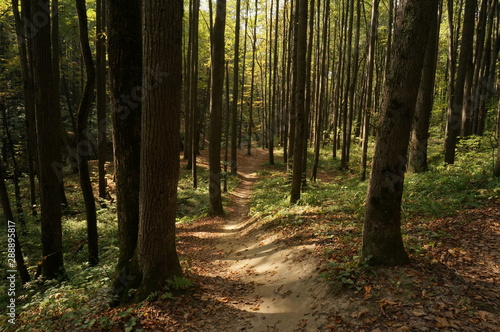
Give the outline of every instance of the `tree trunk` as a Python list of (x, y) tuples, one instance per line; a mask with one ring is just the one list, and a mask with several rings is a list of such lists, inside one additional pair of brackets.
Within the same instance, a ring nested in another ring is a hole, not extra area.
[(197, 189), (197, 154), (199, 153), (198, 146), (199, 136), (198, 123), (199, 119), (198, 108), (198, 75), (199, 71), (198, 62), (198, 55), (199, 45), (198, 41), (199, 35), (198, 31), (199, 27), (199, 14), (200, 0), (194, 0), (193, 5), (193, 15), (192, 22), (193, 26), (192, 45), (192, 67), (190, 100), (191, 110), (191, 119), (190, 123), (191, 129), (191, 151), (192, 155), (191, 159), (192, 163), (192, 174), (193, 188)]
[(462, 122), (462, 107), (464, 103), (464, 89), (467, 76), (467, 71), (472, 54), (474, 38), (474, 33), (475, 15), (477, 0), (466, 0), (462, 36), (462, 41), (460, 51), (459, 65), (457, 71), (457, 76), (454, 89), (454, 93), (447, 121), (447, 133), (445, 143), (445, 163), (450, 164), (454, 164), (455, 158), (455, 153), (458, 137), (460, 135)]
[(297, 41), (296, 47), (297, 51), (296, 64), (296, 81), (295, 100), (296, 98), (295, 125), (296, 128), (293, 157), (292, 182), (290, 200), (290, 204), (295, 204), (300, 199), (302, 176), (302, 159), (304, 156), (304, 138), (306, 122), (305, 115), (305, 96), (306, 74), (306, 56), (307, 34), (307, 14), (308, 4), (306, 0), (296, 0), (296, 5), (298, 10)]
[[(106, 0), (108, 28), (107, 32), (109, 63), (109, 73), (111, 97), (111, 114), (113, 130), (114, 157), (119, 245), (119, 255), (112, 286), (113, 299), (111, 304), (116, 305), (127, 302), (129, 298), (129, 290), (138, 287), (142, 277), (138, 267), (136, 252), (139, 220), (140, 137), (142, 96), (142, 41), (140, 0)], [(151, 70), (150, 75), (160, 75)]]
[(138, 256), (143, 278), (135, 299), (141, 301), (154, 292), (163, 290), (169, 280), (182, 276), (182, 272), (176, 250), (175, 228), (179, 171), (180, 114), (182, 86), (182, 32), (183, 2), (178, 0), (143, 1), (143, 50), (144, 68), (157, 68), (159, 77), (153, 79), (148, 72), (143, 72), (143, 81), (148, 91), (144, 98), (143, 103), (141, 139), (142, 143), (141, 156), (140, 220), (138, 242)]
[(21, 22), (29, 22), (29, 1), (22, 0), (22, 15), (19, 11), (19, 4), (18, 0), (13, 0), (12, 3), (16, 29), (16, 34), (18, 43), (22, 74), (23, 76), (23, 84), (24, 102), (26, 118), (26, 138), (27, 158), (30, 188), (30, 201), (31, 211), (33, 216), (37, 216), (36, 203), (36, 185), (35, 181), (36, 157), (36, 139), (35, 116), (35, 108), (34, 95), (33, 78), (30, 65), (29, 64), (30, 60), (28, 56), (30, 48), (26, 36), (26, 26)]
[(419, 173), (425, 172), (428, 168), (427, 163), (427, 150), (429, 135), (430, 120), (432, 112), (434, 99), (434, 94), (435, 76), (437, 63), (439, 20), (441, 14), (437, 13), (432, 17), (429, 29), (429, 35), (426, 48), (422, 75), (413, 123), (410, 142), (408, 167), (410, 172)]
[[(62, 173), (56, 169), (61, 163), (60, 134), (59, 130), (54, 130), (54, 126), (59, 128), (61, 120), (57, 105), (58, 97), (53, 87), (54, 78), (51, 48), (46, 46), (51, 44), (51, 25), (48, 19), (47, 24), (40, 26), (31, 40), (33, 47), (32, 53), (35, 94), (35, 109), (38, 150), (38, 162), (41, 208), (42, 258), (41, 266), (43, 275), (48, 279), (53, 279), (65, 276), (63, 260), (62, 242), (61, 207), (60, 182), (62, 178)], [(31, 0), (31, 16), (32, 22), (36, 22), (38, 14), (45, 13), (49, 18), (49, 0)]]
[(240, 40), (240, 20), (241, 4), (241, 0), (237, 0), (236, 5), (236, 20), (235, 33), (234, 56), (234, 65), (233, 72), (234, 70), (233, 87), (233, 98), (231, 112), (231, 174), (236, 176), (237, 172), (237, 135), (238, 131), (237, 124), (238, 110), (239, 88), (239, 60), (240, 54), (239, 50)]
[(361, 167), (361, 181), (365, 181), (366, 179), (367, 162), (368, 158), (367, 153), (369, 141), (369, 130), (370, 118), (373, 111), (373, 104), (372, 100), (373, 96), (373, 90), (375, 54), (375, 46), (377, 37), (379, 6), (380, 0), (374, 0), (372, 6), (370, 29), (370, 40), (368, 48), (367, 67), (368, 67), (367, 78), (366, 109), (364, 113), (362, 146)]
[(395, 26), (394, 47), (390, 62), (389, 74), (384, 88), (380, 124), (366, 203), (362, 253), (363, 258), (371, 264), (398, 265), (408, 263), (408, 256), (404, 248), (401, 232), (401, 204), (403, 189), (405, 166), (410, 133), (421, 76), (425, 51), (421, 45), (426, 45), (428, 37), (428, 30), (421, 28), (429, 26), (431, 17), (437, 12), (438, 0), (407, 0), (400, 8)]
[(215, 21), (213, 29), (212, 44), (212, 84), (210, 110), (210, 134), (209, 157), (209, 165), (210, 173), (209, 180), (210, 212), (213, 215), (223, 215), (221, 181), (221, 170), (220, 161), (222, 125), (222, 105), (224, 77), (224, 38), (226, 10), (226, 0), (217, 0)]
[(105, 165), (108, 153), (107, 148), (107, 136), (106, 107), (107, 103), (106, 98), (106, 51), (105, 47), (106, 33), (105, 28), (106, 24), (105, 17), (105, 0), (96, 0), (96, 18), (97, 16), (96, 37), (96, 101), (98, 132), (97, 140), (98, 150), (98, 165), (99, 187), (99, 196), (102, 200), (107, 198), (107, 187)]
[[(0, 159), (0, 198), (3, 211), (7, 224), (7, 231), (8, 253), (7, 260), (8, 258), (7, 270), (14, 270), (14, 266), (11, 254), (14, 253), (14, 259), (16, 263), (18, 272), (19, 272), (21, 279), (23, 285), (31, 280), (31, 279), (24, 261), (21, 245), (19, 240), (14, 218), (11, 207), (5, 181), (5, 170), (2, 162)], [(13, 252), (11, 248), (14, 248)]]
[(252, 142), (253, 126), (253, 109), (255, 86), (254, 88), (255, 76), (256, 54), (256, 46), (257, 36), (256, 31), (257, 27), (258, 7), (258, 0), (255, 0), (255, 11), (253, 31), (252, 44), (252, 54), (251, 75), (250, 92), (249, 111), (248, 132), (248, 136), (247, 155), (251, 155)]
[(76, 5), (78, 16), (80, 40), (82, 55), (85, 64), (86, 72), (86, 81), (83, 95), (79, 106), (77, 120), (77, 142), (78, 165), (80, 177), (80, 181), (86, 209), (87, 219), (88, 243), (88, 255), (89, 265), (93, 266), (97, 265), (99, 261), (98, 254), (98, 245), (97, 220), (95, 202), (90, 176), (88, 158), (92, 144), (87, 136), (88, 128), (88, 120), (95, 94), (95, 69), (89, 42), (87, 23), (87, 13), (85, 4), (85, 0), (76, 0)]

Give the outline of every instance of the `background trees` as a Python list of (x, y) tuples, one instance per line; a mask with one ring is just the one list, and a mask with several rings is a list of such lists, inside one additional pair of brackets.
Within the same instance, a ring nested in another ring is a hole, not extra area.
[[(142, 226), (142, 265), (151, 279), (149, 239), (145, 235), (156, 221), (149, 197), (165, 196), (164, 205), (173, 208), (175, 174), (174, 152), (183, 144), (197, 194), (210, 187), (206, 194), (212, 214), (223, 215), (221, 183), (221, 142), (231, 142), (231, 173), (237, 173), (236, 153), (239, 146), (251, 154), (254, 147), (267, 149), (270, 164), (280, 168), (281, 154), (292, 175), (283, 182), (292, 204), (303, 204), (309, 170), (315, 180), (325, 160), (340, 159), (336, 168), (365, 180), (374, 153), (373, 142), (378, 139), (366, 214), (367, 230), (365, 257), (378, 256), (376, 248), (370, 248), (374, 229), (385, 228), (391, 238), (397, 238), (399, 258), (393, 261), (382, 254), (374, 260), (394, 264), (405, 261), (399, 231), (398, 212), (408, 149), (408, 165), (413, 172), (432, 171), (446, 163), (451, 172), (455, 160), (489, 144), (493, 155), (498, 149), (498, 56), (500, 44), (498, 0), (437, 0), (442, 11), (432, 11), (428, 42), (413, 53), (412, 61), (425, 49), (424, 69), (418, 76), (418, 65), (402, 79), (395, 76), (395, 69), (407, 46), (395, 28), (411, 15), (403, 10), (414, 1), (376, 0), (372, 2), (361, 1), (243, 0), (234, 2), (195, 0), (174, 3), (185, 8), (180, 55), (175, 52), (176, 66), (182, 69), (186, 79), (173, 85), (181, 100), (165, 98), (173, 120), (155, 111), (165, 106), (153, 97), (160, 91), (170, 97), (171, 89), (165, 91), (167, 64), (152, 56), (180, 45), (151, 45), (150, 58), (143, 59), (140, 1), (87, 1), (85, 10), (79, 1), (51, 1), (14, 0), (0, 4), (0, 48), (1, 116), (1, 153), (6, 169), (6, 183), (19, 220), (31, 220), (41, 210), (42, 273), (50, 278), (58, 276), (63, 266), (61, 219), (82, 212), (82, 198), (86, 201), (90, 225), (98, 224), (99, 215), (116, 209), (119, 255), (114, 278), (114, 294), (118, 302), (127, 302), (130, 289), (138, 288), (143, 277), (138, 258), (138, 233)], [(144, 217), (152, 223), (139, 226), (140, 146), (148, 148), (143, 157), (157, 153), (149, 149), (169, 146), (169, 155), (156, 154), (159, 160), (143, 161), (145, 181), (156, 179), (142, 194)], [(63, 175), (70, 177), (76, 168), (82, 174), (85, 197), (72, 197), (61, 214), (61, 206), (69, 187), (61, 181)], [(196, 156), (208, 145), (211, 172), (209, 179), (201, 178), (198, 187)], [(405, 87), (406, 96), (397, 96), (401, 89), (391, 88), (399, 78), (404, 85), (409, 77), (422, 77), (418, 97), (414, 100), (415, 85)], [(147, 98), (149, 119), (147, 141), (141, 142), (142, 104)], [(94, 57), (99, 65), (98, 96), (95, 102), (91, 63)], [(93, 166), (98, 166), (100, 196), (104, 203), (94, 214), (96, 182)], [(103, 135), (112, 130), (114, 168), (106, 179), (105, 167), (110, 168), (111, 150)], [(404, 112), (405, 118), (396, 132), (384, 121), (394, 112), (393, 122)], [(92, 249), (91, 258), (98, 257), (95, 226), (86, 244)], [(169, 227), (159, 223), (172, 242), (172, 210), (168, 209)], [(443, 146), (445, 153), (427, 153), (429, 142)], [(413, 123), (412, 142), (407, 148), (406, 137), (410, 117)], [(169, 254), (175, 275), (180, 275), (172, 246)], [(373, 202), (390, 199), (391, 203), (385, 211)], [(79, 30), (77, 10), (89, 20)], [(85, 174), (84, 156), (89, 159), (89, 179)], [(103, 70), (109, 71), (110, 85), (104, 84)], [(379, 220), (388, 220), (389, 209), (393, 221), (389, 227)], [(79, 37), (84, 39), (85, 57), (81, 54)], [(109, 54), (106, 61), (102, 50), (105, 41)], [(388, 101), (401, 99), (400, 106)], [(102, 106), (109, 103), (110, 115)], [(224, 105), (223, 94), (230, 102)], [(163, 184), (164, 191), (154, 187)], [(230, 129), (223, 133), (223, 125)]]

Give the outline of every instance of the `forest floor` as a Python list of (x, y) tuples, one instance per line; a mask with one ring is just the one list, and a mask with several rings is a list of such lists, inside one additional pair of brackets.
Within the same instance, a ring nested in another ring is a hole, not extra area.
[[(332, 265), (331, 260), (343, 261), (357, 255), (361, 237), (349, 237), (355, 230), (349, 227), (338, 227), (328, 234), (337, 233), (337, 238), (323, 236), (318, 230), (318, 220), (327, 216), (307, 216), (312, 222), (305, 222), (296, 227), (279, 227), (262, 219), (249, 216), (249, 203), (253, 187), (258, 179), (258, 170), (263, 168), (268, 154), (262, 150), (254, 150), (251, 157), (240, 151), (238, 175), (239, 183), (230, 195), (231, 199), (224, 218), (204, 217), (194, 222), (180, 224), (178, 249), (187, 273), (187, 277), (197, 285), (194, 291), (170, 300), (152, 301), (132, 309), (138, 327), (150, 331), (408, 331), (500, 331), (500, 202), (491, 202), (486, 207), (461, 211), (457, 216), (425, 221), (407, 220), (406, 233), (431, 234), (435, 242), (425, 245), (421, 253), (409, 248), (411, 264), (401, 267), (377, 268), (347, 263)], [(106, 315), (114, 316), (115, 309), (109, 309)], [(330, 220), (327, 227), (337, 227)], [(345, 236), (354, 240), (341, 241)], [(115, 331), (122, 330), (116, 324)]]

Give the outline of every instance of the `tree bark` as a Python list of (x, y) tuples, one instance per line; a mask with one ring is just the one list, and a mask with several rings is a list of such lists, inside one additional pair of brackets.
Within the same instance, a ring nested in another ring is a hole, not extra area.
[(239, 60), (240, 54), (239, 50), (240, 44), (240, 22), (241, 4), (241, 0), (236, 0), (236, 12), (235, 33), (234, 56), (234, 65), (233, 72), (234, 70), (233, 85), (233, 96), (231, 112), (231, 174), (236, 176), (237, 172), (237, 135), (238, 131), (237, 122), (238, 109), (239, 91)]
[[(142, 92), (147, 92), (142, 89), (142, 52), (141, 9), (139, 0), (106, 0), (107, 14), (107, 32), (109, 67), (109, 74), (111, 97), (111, 115), (113, 130), (113, 141), (118, 225), (119, 245), (119, 255), (112, 286), (113, 299), (111, 304), (116, 305), (127, 302), (129, 298), (129, 290), (138, 287), (142, 277), (138, 267), (136, 252), (139, 218), (140, 133), (141, 123)], [(151, 75), (157, 74), (150, 68)]]
[(82, 192), (84, 199), (87, 217), (88, 247), (88, 255), (89, 265), (93, 266), (97, 265), (99, 261), (98, 254), (98, 245), (97, 220), (95, 202), (90, 176), (88, 161), (88, 157), (91, 149), (91, 143), (88, 137), (88, 120), (95, 94), (95, 69), (89, 42), (87, 23), (87, 13), (85, 4), (85, 0), (76, 0), (76, 7), (78, 15), (80, 40), (82, 55), (85, 64), (86, 72), (86, 81), (81, 101), (79, 106), (77, 120), (77, 143), (78, 165)]
[(370, 28), (370, 40), (368, 48), (367, 67), (368, 67), (367, 80), (366, 109), (364, 113), (363, 124), (362, 151), (361, 160), (361, 181), (366, 181), (366, 175), (368, 155), (367, 155), (369, 140), (369, 132), (370, 118), (373, 111), (373, 86), (374, 76), (375, 52), (378, 24), (379, 6), (380, 0), (374, 0), (372, 4), (372, 8)]
[(11, 207), (7, 190), (5, 182), (5, 170), (2, 162), (0, 159), (0, 198), (3, 211), (5, 218), (7, 222), (8, 239), (9, 249), (8, 258), (9, 260), (8, 269), (13, 270), (13, 266), (10, 265), (12, 242), (14, 245), (14, 259), (16, 263), (18, 271), (20, 275), (22, 284), (29, 282), (31, 278), (25, 264), (21, 246), (18, 236), (17, 230), (15, 226), (15, 222)]
[(421, 28), (429, 26), (431, 17), (437, 12), (438, 0), (408, 0), (401, 5), (395, 25), (393, 53), (391, 57), (389, 73), (383, 92), (382, 110), (377, 141), (366, 202), (362, 254), (363, 258), (371, 264), (398, 265), (407, 263), (409, 260), (403, 244), (401, 232), (401, 207), (406, 159), (410, 133), (421, 76), (425, 51), (421, 45), (426, 45), (428, 37), (428, 30)]
[(35, 106), (36, 128), (38, 148), (38, 162), (41, 210), (42, 255), (41, 270), (43, 275), (48, 279), (53, 279), (65, 277), (62, 248), (61, 202), (60, 185), (62, 178), (62, 170), (57, 169), (61, 164), (60, 134), (59, 130), (54, 130), (54, 126), (59, 128), (61, 120), (57, 105), (58, 97), (53, 87), (54, 74), (53, 69), (52, 50), (46, 45), (51, 45), (51, 30), (49, 4), (48, 0), (31, 0), (31, 21), (36, 23), (41, 12), (46, 19), (45, 25), (41, 25), (31, 39), (33, 47), (32, 54), (35, 95)]
[(224, 76), (224, 41), (226, 8), (226, 0), (217, 0), (215, 21), (213, 29), (212, 44), (212, 84), (210, 108), (210, 134), (209, 157), (209, 181), (210, 213), (213, 215), (223, 215), (221, 181), (221, 168), (220, 163), (222, 124), (222, 107)]
[(106, 52), (105, 43), (106, 39), (105, 0), (96, 0), (96, 15), (97, 19), (96, 30), (97, 35), (96, 38), (96, 101), (98, 132), (97, 136), (98, 154), (99, 197), (102, 199), (107, 199), (107, 186), (105, 164), (108, 155), (107, 146), (107, 126), (106, 115), (107, 111), (106, 107), (107, 103), (106, 98)]
[(168, 280), (182, 276), (182, 272), (176, 251), (175, 236), (175, 228), (177, 200), (177, 188), (179, 176), (179, 164), (180, 116), (182, 85), (182, 32), (183, 2), (179, 0), (154, 0), (143, 2), (143, 59), (145, 68), (156, 68), (159, 77), (151, 77), (149, 72), (143, 72), (143, 82), (148, 91), (143, 100), (141, 139), (142, 143), (141, 156), (140, 220), (138, 242), (138, 256), (143, 278), (136, 295), (137, 302), (143, 300), (153, 292), (163, 290)]
[(454, 164), (455, 158), (455, 153), (458, 137), (460, 135), (462, 123), (462, 107), (464, 103), (464, 89), (467, 76), (467, 71), (472, 54), (473, 49), (474, 35), (475, 13), (477, 4), (477, 0), (466, 0), (460, 54), (459, 63), (457, 71), (457, 77), (455, 82), (454, 93), (447, 121), (447, 131), (445, 143), (445, 163), (450, 164)]
[(29, 1), (25, 0), (21, 0), (22, 8), (22, 15), (19, 11), (19, 0), (12, 0), (12, 4), (16, 29), (16, 33), (19, 49), (21, 68), (23, 79), (23, 84), (24, 102), (26, 118), (26, 138), (27, 158), (30, 188), (30, 201), (31, 211), (33, 216), (37, 216), (36, 203), (36, 185), (35, 181), (36, 157), (36, 139), (35, 116), (35, 107), (34, 96), (33, 77), (30, 65), (29, 52), (31, 48), (26, 37), (26, 26), (21, 22), (29, 22)]
[(306, 122), (305, 115), (305, 96), (306, 74), (306, 56), (307, 34), (307, 14), (308, 4), (306, 0), (296, 0), (296, 5), (298, 9), (297, 41), (296, 47), (297, 51), (296, 64), (296, 74), (297, 78), (296, 82), (295, 99), (296, 99), (295, 124), (296, 128), (293, 157), (292, 182), (290, 200), (290, 204), (295, 204), (300, 198), (301, 193), (302, 171), (302, 159), (304, 156), (304, 138)]
[(419, 173), (425, 172), (428, 168), (427, 163), (427, 151), (429, 135), (430, 120), (432, 112), (434, 99), (435, 73), (436, 75), (439, 29), (439, 22), (440, 14), (436, 13), (432, 18), (429, 28), (429, 36), (426, 48), (422, 75), (413, 123), (410, 142), (408, 167), (410, 172)]

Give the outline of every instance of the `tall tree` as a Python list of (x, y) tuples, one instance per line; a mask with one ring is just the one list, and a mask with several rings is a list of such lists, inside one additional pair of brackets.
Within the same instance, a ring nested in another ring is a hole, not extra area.
[(237, 128), (238, 103), (239, 97), (239, 60), (240, 54), (239, 50), (240, 46), (240, 22), (241, 4), (241, 0), (236, 0), (236, 13), (235, 32), (234, 55), (234, 65), (233, 72), (234, 70), (233, 85), (233, 96), (231, 112), (231, 174), (236, 175), (237, 173)]
[(106, 93), (106, 47), (105, 43), (106, 39), (106, 33), (105, 29), (106, 23), (105, 8), (106, 0), (96, 0), (96, 103), (98, 130), (97, 134), (98, 154), (99, 197), (105, 199), (107, 196), (107, 184), (106, 179), (105, 164), (107, 157), (107, 129), (106, 112), (107, 106)]
[(61, 121), (59, 110), (57, 92), (53, 89), (54, 83), (53, 63), (51, 46), (51, 30), (49, 6), (49, 0), (31, 0), (30, 22), (37, 22), (43, 16), (45, 24), (40, 24), (37, 32), (31, 39), (33, 47), (32, 52), (33, 73), (35, 92), (35, 105), (36, 131), (38, 151), (38, 165), (41, 207), (42, 258), (41, 265), (41, 272), (48, 279), (55, 279), (65, 275), (64, 269), (62, 247), (61, 200), (60, 189), (61, 171), (57, 170), (57, 165), (61, 165), (60, 132), (53, 127), (59, 128)]
[(378, 135), (366, 202), (362, 256), (372, 264), (398, 265), (408, 263), (408, 256), (404, 248), (401, 232), (401, 206), (406, 158), (412, 124), (422, 71), (425, 49), (420, 45), (426, 45), (428, 37), (428, 29), (421, 29), (430, 25), (430, 21), (437, 11), (438, 5), (438, 0), (407, 0), (401, 4), (395, 25), (393, 52), (391, 56), (389, 73), (383, 92), (382, 110)]
[(449, 112), (447, 122), (447, 130), (445, 144), (445, 163), (449, 164), (453, 164), (455, 160), (455, 152), (458, 136), (460, 135), (462, 123), (462, 109), (464, 101), (464, 91), (468, 67), (471, 60), (473, 50), (474, 36), (475, 15), (477, 4), (477, 0), (466, 0), (463, 25), (462, 37), (457, 75), (453, 92), (453, 98), (450, 98)]
[[(3, 164), (0, 158), (0, 198), (1, 204), (3, 211), (7, 224), (8, 238), (9, 248), (11, 248), (11, 243), (15, 244), (14, 245), (14, 260), (16, 261), (17, 269), (18, 270), (23, 284), (28, 283), (31, 279), (29, 273), (25, 264), (21, 246), (18, 236), (17, 230), (15, 226), (15, 222), (5, 182), (5, 170)], [(9, 249), (9, 260), (11, 251)], [(12, 270), (12, 266), (10, 266)]]
[(252, 56), (251, 73), (250, 92), (249, 109), (248, 132), (248, 136), (247, 155), (251, 155), (252, 140), (253, 130), (253, 114), (254, 98), (255, 86), (254, 88), (255, 76), (256, 56), (257, 50), (256, 46), (257, 38), (257, 29), (258, 7), (258, 0), (255, 0), (255, 7), (253, 24), (252, 43)]
[(411, 172), (419, 173), (427, 171), (427, 151), (429, 135), (430, 120), (432, 112), (434, 99), (434, 91), (436, 72), (439, 35), (439, 23), (440, 13), (436, 12), (431, 21), (429, 28), (429, 35), (426, 48), (422, 75), (413, 123), (410, 142), (408, 167)]
[(372, 7), (368, 50), (367, 63), (367, 70), (366, 109), (364, 113), (363, 122), (362, 152), (361, 159), (361, 181), (365, 181), (366, 177), (367, 163), (368, 157), (367, 153), (368, 149), (369, 129), (371, 113), (373, 112), (373, 86), (374, 76), (375, 54), (375, 49), (377, 36), (379, 7), (380, 0), (373, 0)]
[(212, 38), (211, 71), (212, 85), (210, 104), (210, 134), (209, 157), (209, 185), (210, 207), (210, 213), (214, 215), (223, 215), (221, 181), (221, 168), (220, 164), (222, 125), (222, 120), (224, 73), (224, 41), (226, 8), (226, 0), (217, 0), (215, 20), (213, 30)]
[(85, 0), (76, 0), (76, 6), (78, 17), (81, 49), (86, 71), (86, 80), (83, 94), (79, 105), (77, 121), (77, 140), (78, 166), (82, 191), (84, 199), (87, 217), (88, 245), (88, 257), (90, 266), (94, 266), (98, 264), (98, 245), (97, 220), (95, 202), (90, 176), (88, 160), (92, 144), (86, 136), (88, 127), (88, 120), (95, 94), (95, 68), (90, 47), (88, 35), (88, 24)]
[(296, 0), (297, 11), (298, 15), (297, 36), (296, 51), (297, 55), (295, 60), (296, 62), (296, 83), (295, 98), (296, 100), (295, 105), (296, 109), (295, 114), (295, 126), (296, 128), (293, 157), (292, 181), (290, 201), (293, 205), (300, 199), (301, 189), (302, 171), (304, 152), (304, 137), (306, 124), (305, 111), (305, 96), (306, 74), (306, 56), (307, 34), (307, 18), (308, 2), (305, 0)]
[(138, 251), (139, 265), (142, 272), (142, 282), (137, 292), (136, 300), (142, 301), (153, 292), (160, 291), (167, 285), (167, 281), (183, 275), (176, 251), (175, 229), (179, 167), (180, 116), (182, 84), (182, 34), (183, 0), (150, 0), (143, 2), (142, 10), (143, 18), (143, 59), (145, 68), (155, 68), (162, 75), (154, 79), (148, 71), (143, 72), (143, 81), (148, 89), (143, 101), (141, 140), (142, 141), (141, 158), (140, 218), (138, 242)]
[(137, 288), (141, 280), (141, 274), (138, 267), (136, 252), (139, 220), (140, 148), (140, 138), (142, 98), (141, 92), (142, 82), (142, 38), (140, 8), (140, 0), (107, 0), (107, 32), (110, 88), (111, 94), (111, 116), (112, 120), (117, 209), (119, 247), (119, 255), (113, 282), (113, 300), (111, 304), (115, 305), (128, 301), (129, 289)]
[(30, 188), (30, 204), (33, 217), (37, 214), (36, 207), (36, 185), (35, 181), (36, 155), (36, 139), (35, 116), (35, 107), (34, 96), (33, 77), (30, 64), (30, 60), (28, 56), (31, 47), (27, 39), (26, 22), (29, 22), (29, 0), (22, 0), (22, 13), (19, 12), (19, 0), (12, 0), (12, 6), (14, 15), (17, 39), (18, 43), (22, 74), (23, 78), (23, 84), (24, 102), (26, 118), (26, 132), (27, 158), (29, 178)]

